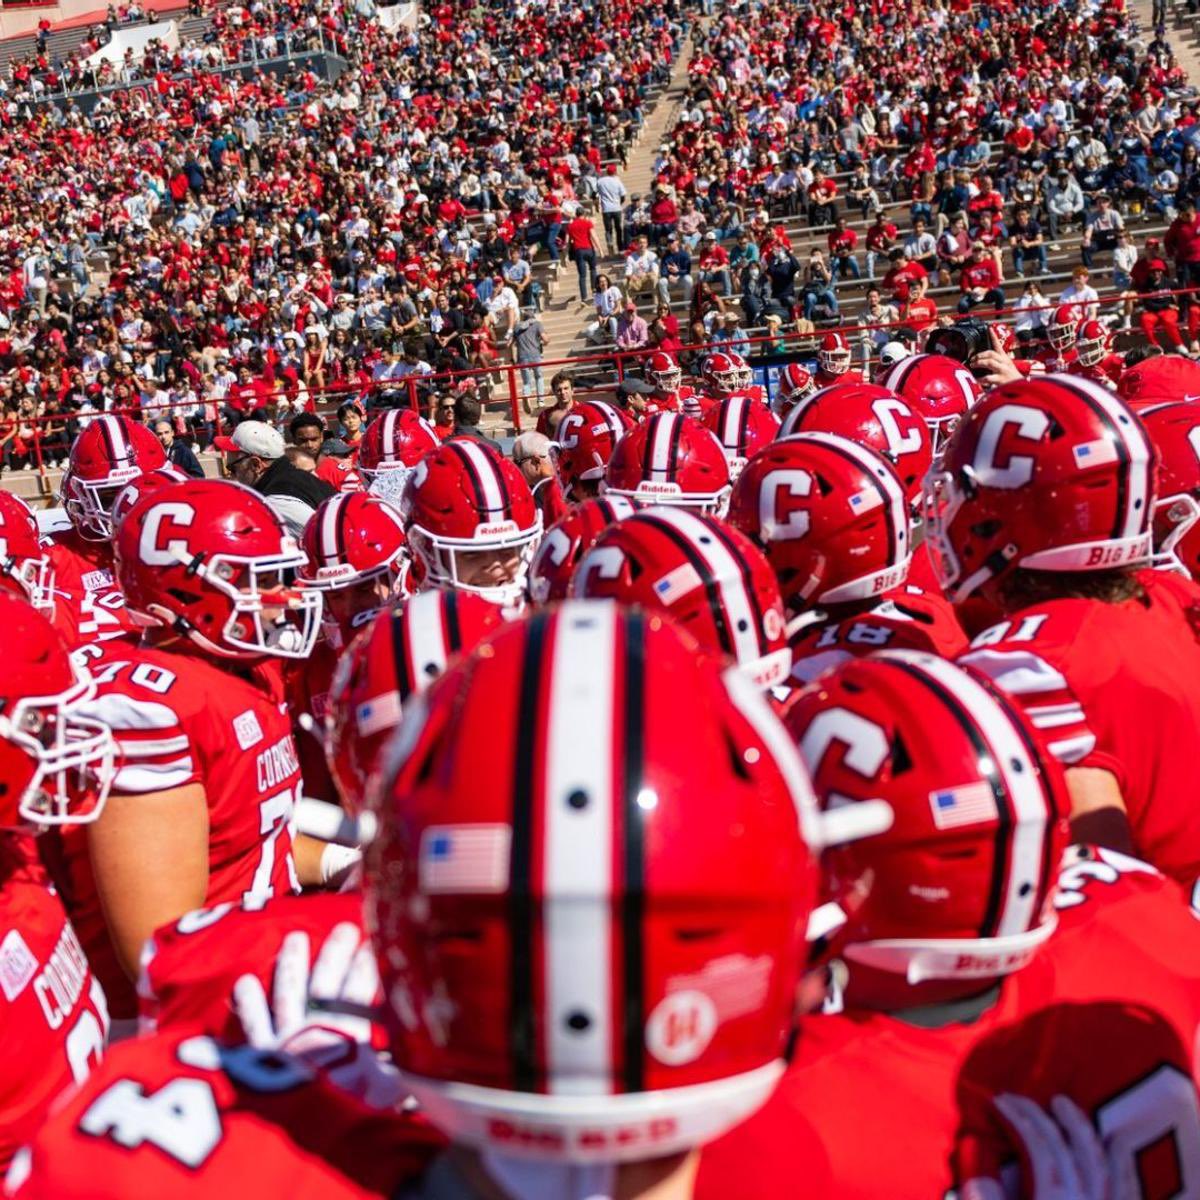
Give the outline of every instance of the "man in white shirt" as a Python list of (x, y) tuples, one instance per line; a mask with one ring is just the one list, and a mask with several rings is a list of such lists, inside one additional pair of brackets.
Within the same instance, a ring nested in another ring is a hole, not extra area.
[(1072, 275), (1072, 282), (1060, 293), (1058, 304), (1070, 304), (1078, 306), (1083, 315), (1081, 319), (1094, 319), (1098, 313), (1099, 294), (1089, 283), (1089, 269), (1081, 265), (1074, 268)]
[(645, 290), (654, 290), (657, 286), (659, 275), (657, 255), (649, 249), (646, 237), (642, 236), (637, 239), (632, 251), (625, 260), (625, 279), (627, 295), (634, 296)]
[(519, 316), (519, 301), (514, 291), (506, 284), (503, 275), (496, 275), (493, 280), (493, 294), (487, 303), (488, 319), (494, 330), (497, 345), (508, 345)]

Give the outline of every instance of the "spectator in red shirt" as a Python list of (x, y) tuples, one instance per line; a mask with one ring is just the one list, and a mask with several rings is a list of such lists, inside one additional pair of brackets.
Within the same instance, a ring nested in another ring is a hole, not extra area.
[(967, 209), (972, 227), (979, 225), (980, 215), (986, 211), (991, 211), (995, 220), (999, 220), (1003, 212), (1004, 200), (1000, 193), (993, 189), (991, 177), (985, 173), (979, 177), (979, 191), (968, 200)]
[[(1200, 287), (1200, 222), (1194, 201), (1189, 198), (1182, 201), (1179, 208), (1179, 213), (1168, 229), (1165, 240), (1165, 250), (1174, 258), (1176, 265), (1176, 277), (1181, 287)], [(1186, 312), (1189, 349), (1193, 354), (1200, 350), (1200, 344), (1197, 339), (1200, 332), (1200, 297), (1187, 294), (1180, 298)]]
[(960, 278), (962, 294), (957, 306), (958, 313), (966, 313), (977, 306), (984, 305), (994, 308), (1004, 307), (1004, 299), (999, 268), (987, 247), (981, 242), (973, 242), (971, 260), (963, 268)]
[(928, 273), (920, 263), (906, 258), (902, 249), (895, 247), (888, 254), (891, 267), (882, 280), (882, 286), (889, 294), (892, 301), (899, 306), (906, 307), (910, 299), (912, 286), (919, 279), (928, 280)]
[(827, 177), (822, 169), (815, 167), (813, 180), (807, 190), (809, 205), (809, 223), (813, 226), (833, 224), (836, 206), (837, 186), (833, 180)]
[(885, 218), (881, 210), (876, 209), (874, 222), (868, 228), (865, 235), (867, 275), (870, 279), (875, 279), (875, 264), (878, 257), (886, 257), (898, 243), (899, 233), (897, 226)]
[(904, 312), (904, 322), (917, 333), (930, 327), (937, 321), (937, 304), (928, 294), (929, 278), (916, 278), (910, 287), (910, 300)]
[(658, 187), (650, 211), (652, 227), (652, 234), (656, 242), (665, 242), (676, 230), (679, 217), (678, 210), (674, 200), (669, 196), (664, 188)]
[(589, 298), (588, 285), (595, 292), (597, 280), (597, 248), (593, 222), (581, 210), (566, 226), (567, 242), (570, 254), (577, 266), (580, 302), (587, 304)]
[(857, 233), (847, 225), (846, 216), (839, 216), (836, 220), (835, 229), (828, 234), (827, 239), (832, 274), (834, 279), (845, 278), (860, 279), (860, 271), (855, 254), (858, 241)]

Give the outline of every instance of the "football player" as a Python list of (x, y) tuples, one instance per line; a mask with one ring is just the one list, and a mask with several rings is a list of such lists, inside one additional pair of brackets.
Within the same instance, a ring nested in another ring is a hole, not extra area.
[(668, 614), (708, 652), (738, 665), (759, 688), (779, 687), (788, 677), (790, 662), (779, 583), (763, 553), (743, 533), (719, 519), (667, 506), (653, 506), (625, 518), (603, 531), (581, 560), (571, 581), (571, 595), (585, 599), (606, 599)]
[(1200, 405), (1190, 402), (1173, 402), (1141, 409), (1140, 417), (1157, 453), (1156, 499), (1153, 522), (1154, 550), (1157, 564), (1200, 581), (1200, 472)]
[(978, 401), (983, 389), (969, 370), (959, 362), (940, 354), (917, 354), (906, 356), (881, 376), (879, 383), (904, 399), (926, 422), (930, 430), (932, 451), (935, 458), (940, 454), (941, 448), (962, 415)]
[(1046, 377), (997, 387), (963, 418), (948, 444), (941, 471), (931, 475), (927, 524), (931, 549), (948, 596), (956, 604), (977, 595), (999, 622), (976, 637), (966, 661), (1018, 696), (1068, 766), (1077, 838), (1135, 854), (1190, 887), (1200, 874), (1200, 810), (1186, 801), (1194, 771), (1191, 748), (1200, 736), (1200, 639), (1196, 621), (1200, 592), (1192, 581), (1171, 572), (1151, 570), (1156, 457), (1144, 425), (1108, 388), (1067, 376)]
[(287, 696), (295, 725), (305, 796), (334, 801), (337, 797), (328, 774), (321, 742), (330, 685), (340, 655), (354, 637), (390, 599), (402, 594), (408, 566), (403, 525), (399, 512), (384, 499), (362, 492), (347, 492), (323, 501), (304, 528), (301, 543), (307, 561), (295, 574), (296, 586), (320, 591), (323, 599), (322, 634), (307, 659), (293, 661), (287, 672)]
[(417, 563), (420, 587), (447, 587), (473, 591), (502, 606), (520, 606), (523, 602), (526, 573), (542, 533), (541, 515), (521, 470), (489, 445), (470, 439), (454, 439), (421, 459), (406, 484), (401, 507), (410, 549)]
[(1110, 330), (1101, 320), (1087, 319), (1079, 322), (1075, 339), (1075, 359), (1066, 368), (1068, 373), (1113, 389), (1117, 388), (1125, 368), (1123, 356), (1112, 351), (1113, 336)]
[(300, 771), (278, 660), (306, 658), (317, 636), (321, 613), (321, 593), (294, 587), (287, 579), (306, 559), (261, 496), (233, 482), (192, 480), (152, 491), (122, 517), (115, 546), (116, 575), (130, 611), (147, 627), (144, 644), (103, 665), (88, 712), (113, 729), (122, 757), (105, 813), (87, 829), (87, 845), (67, 846), (73, 900), (89, 917), (80, 930), (111, 999), (114, 1017), (131, 1018), (136, 1010), (131, 986), (145, 940), (159, 927), (205, 905), (270, 897), (324, 882), (323, 844), (301, 838), (294, 858), (291, 824), (300, 789)]
[(634, 421), (622, 410), (602, 401), (587, 401), (575, 405), (559, 424), (557, 438), (559, 448), (557, 466), (567, 500), (577, 502), (598, 495), (607, 465), (619, 440), (634, 425)]
[(763, 550), (779, 581), (784, 602), (793, 619), (789, 627), (792, 683), (804, 683), (846, 657), (889, 647), (923, 649), (951, 658), (966, 648), (966, 639), (949, 604), (940, 596), (907, 583), (911, 552), (910, 508), (897, 473), (882, 455), (849, 439), (826, 433), (801, 433), (774, 443), (752, 458), (734, 486), (729, 507), (729, 521)]
[(620, 439), (607, 466), (601, 494), (620, 496), (643, 503), (680, 505), (719, 515), (728, 501), (730, 481), (729, 466), (724, 450), (714, 434), (693, 418), (671, 413), (661, 413), (641, 422)]
[[(377, 800), (379, 827), (368, 869), (368, 904), (395, 1057), (427, 1116), (455, 1145), (430, 1163), (436, 1142), (415, 1120), (369, 1113), (289, 1054), (223, 1047), (196, 1028), (163, 1032), (113, 1049), (102, 1071), (42, 1127), (9, 1186), (23, 1200), (229, 1194), (300, 1197), (408, 1196), (485, 1200), (497, 1196), (689, 1196), (699, 1147), (763, 1104), (784, 1069), (815, 879), (810, 850), (822, 832), (802, 766), (783, 730), (744, 680), (724, 678), (670, 622), (606, 604), (573, 602), (509, 625), (435, 683), (410, 715)], [(704, 789), (703, 820), (696, 819), (696, 780)], [(282, 1024), (276, 1011), (257, 1024)], [(695, 736), (677, 737), (680, 719)]]
[[(1103, 851), (1080, 851), (1059, 874), (1069, 800), (1060, 768), (1018, 706), (964, 670), (932, 656), (899, 650), (843, 664), (799, 695), (786, 720), (813, 775), (820, 802), (843, 811), (881, 802), (892, 810), (887, 832), (827, 851), (822, 861), (829, 904), (821, 916), (830, 989), (824, 1013), (801, 1018), (793, 1061), (778, 1091), (758, 1115), (704, 1152), (697, 1184), (697, 1197), (784, 1198), (800, 1178), (813, 1200), (876, 1200), (881, 1196), (945, 1196), (952, 1185), (988, 1173), (998, 1162), (983, 1155), (985, 1145), (1009, 1157), (1009, 1138), (999, 1145), (996, 1099), (1016, 1091), (1046, 1104), (1057, 1094), (1068, 1095), (1142, 1178), (1141, 1195), (1187, 1195), (1200, 1181), (1200, 1116), (1189, 1068), (1200, 1011), (1200, 931), (1178, 888), (1144, 865)], [(1142, 1034), (1144, 1008), (1172, 1032), (1175, 1052), (1159, 1062)]]
[(568, 596), (571, 578), (580, 561), (604, 530), (630, 516), (642, 506), (622, 496), (611, 495), (606, 497), (586, 500), (574, 506), (570, 512), (546, 531), (531, 564), (528, 577), (529, 599), (535, 603), (543, 604), (564, 599)]
[(717, 436), (729, 462), (731, 480), (735, 481), (749, 458), (777, 437), (780, 429), (780, 421), (764, 403), (740, 392), (724, 398), (710, 409), (704, 419), (704, 425)]
[(1076, 360), (1076, 333), (1085, 315), (1084, 310), (1078, 305), (1067, 303), (1058, 306), (1051, 314), (1046, 326), (1046, 334), (1049, 345), (1036, 352), (1033, 361), (1041, 364), (1046, 372), (1066, 372)]
[(852, 369), (853, 353), (849, 343), (844, 334), (835, 331), (827, 333), (822, 337), (817, 353), (818, 370), (814, 378), (815, 387), (819, 390), (837, 384), (864, 382), (862, 373), (856, 369)]
[(49, 551), (60, 601), (78, 630), (70, 645), (100, 643), (110, 640), (136, 641), (141, 632), (125, 608), (124, 598), (115, 580), (113, 561), (114, 524), (111, 509), (122, 488), (145, 473), (167, 467), (164, 450), (148, 427), (123, 416), (105, 415), (95, 417), (74, 440), (61, 487), (63, 505), (72, 528), (51, 535)]
[(94, 977), (71, 923), (39, 860), (34, 834), (50, 827), (80, 826), (98, 818), (112, 781), (115, 745), (107, 728), (82, 714), (79, 708), (95, 691), (87, 672), (72, 663), (65, 643), (46, 619), (23, 599), (0, 593), (0, 623), (5, 631), (5, 667), (0, 685), (0, 930), (0, 1049), (6, 1065), (0, 1085), (0, 1170), (5, 1169), (17, 1147), (37, 1129), (51, 1103), (74, 1083), (82, 1082), (101, 1058), (110, 1026), (104, 991)]

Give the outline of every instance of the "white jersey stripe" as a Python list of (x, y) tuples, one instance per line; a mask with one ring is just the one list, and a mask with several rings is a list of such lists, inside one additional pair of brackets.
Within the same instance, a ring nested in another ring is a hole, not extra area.
[(408, 600), (404, 611), (403, 622), (407, 629), (408, 645), (405, 649), (409, 657), (412, 685), (414, 692), (421, 692), (444, 671), (449, 656), (441, 610), (442, 596), (440, 592), (433, 590), (416, 594)]
[(549, 723), (546, 740), (544, 891), (554, 898), (546, 912), (545, 977), (548, 1091), (556, 1095), (584, 1095), (612, 1088), (612, 1046), (614, 1018), (611, 1008), (611, 898), (613, 887), (614, 788), (612, 738), (616, 716), (614, 666), (617, 608), (610, 603), (568, 602), (560, 610), (550, 671)]
[(1039, 924), (1038, 907), (1044, 895), (1045, 854), (1051, 816), (1038, 772), (1026, 744), (994, 697), (965, 671), (935, 656), (905, 651), (884, 652), (881, 657), (904, 662), (926, 674), (957, 699), (978, 726), (993, 752), (994, 764), (1012, 804), (1010, 868), (1004, 884), (1004, 895), (994, 936), (1003, 937), (1025, 933)]

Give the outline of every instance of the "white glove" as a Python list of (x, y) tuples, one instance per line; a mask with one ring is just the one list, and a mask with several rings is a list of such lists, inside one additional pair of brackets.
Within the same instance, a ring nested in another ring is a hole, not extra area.
[(1052, 1097), (1048, 1112), (1028, 1097), (1009, 1093), (998, 1096), (993, 1104), (1011, 1126), (1031, 1173), (1031, 1200), (1116, 1200), (1127, 1193), (1114, 1190), (1104, 1145), (1094, 1125), (1073, 1100), (1063, 1094)]
[(259, 1049), (280, 1050), (297, 1055), (326, 1072), (332, 1081), (373, 1107), (390, 1107), (398, 1101), (402, 1091), (396, 1071), (371, 1050), (371, 1020), (363, 1014), (375, 1004), (379, 983), (373, 951), (353, 922), (343, 922), (332, 929), (311, 967), (309, 934), (297, 930), (286, 935), (276, 960), (271, 1004), (258, 976), (246, 974), (235, 980), (232, 1002), (249, 1044)]

